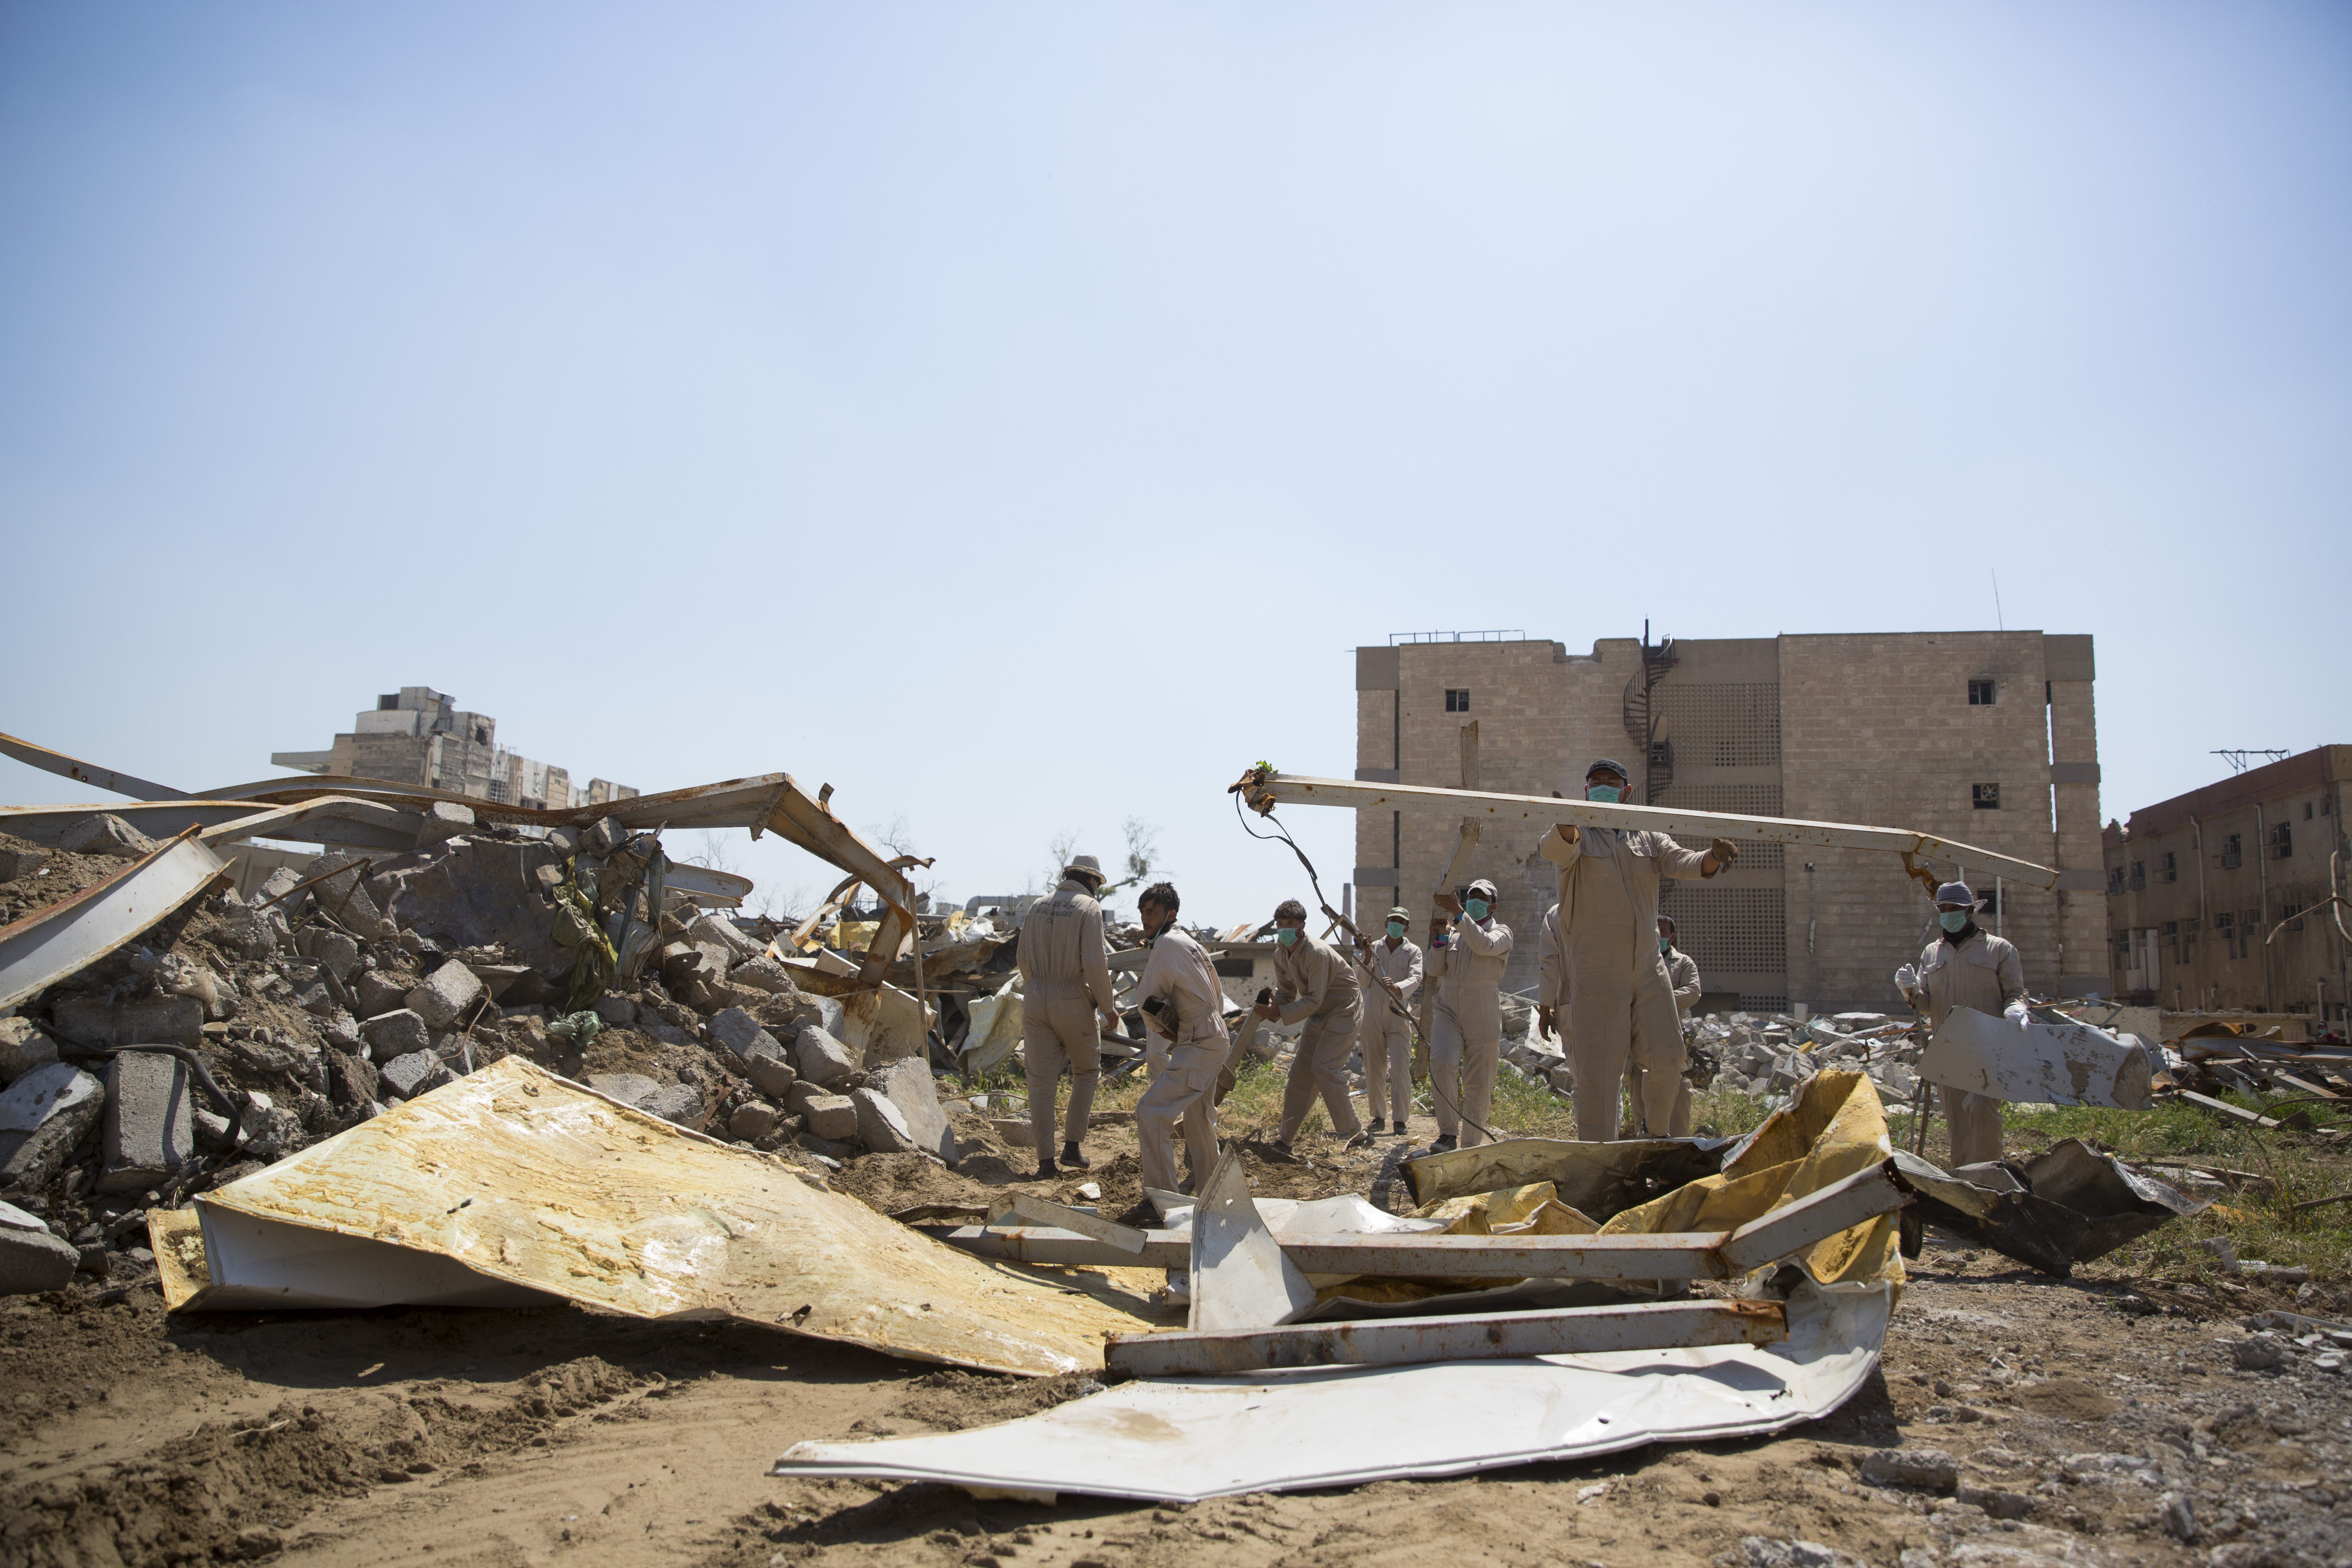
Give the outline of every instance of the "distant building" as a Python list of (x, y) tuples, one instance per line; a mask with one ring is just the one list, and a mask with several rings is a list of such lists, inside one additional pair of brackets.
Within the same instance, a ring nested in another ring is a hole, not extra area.
[[(2057, 892), (1999, 883), (1991, 863), (1936, 865), (2001, 901), (1983, 920), (2021, 946), (2029, 987), (2038, 995), (2082, 997), (2107, 992), (2091, 637), (2022, 632), (1801, 635), (1736, 640), (1599, 640), (1589, 655), (1516, 633), (1404, 638), (1357, 651), (1358, 779), (1451, 788), (1463, 785), (1464, 729), (1476, 724), (1479, 788), (1525, 795), (1580, 789), (1584, 767), (1605, 755), (1631, 768), (1636, 800), (1694, 810), (1915, 829), (2065, 872)], [(1930, 897), (1891, 853), (1749, 845), (1726, 874), (1673, 885), (1663, 900), (1710, 994), (1732, 993), (1749, 1009), (1897, 1008), (1893, 971), (1919, 954), (1934, 927)], [(1362, 908), (1400, 901), (1421, 921), (1457, 836), (1457, 821), (1439, 815), (1360, 810), (1354, 877)], [(1505, 985), (1521, 990), (1535, 985), (1539, 921), (1554, 896), (1554, 871), (1534, 854), (1539, 834), (1489, 831), (1453, 869), (1453, 883), (1487, 876), (1503, 891), (1501, 915), (1518, 934)]]
[(2331, 862), (2352, 862), (2344, 819), (2347, 780), (2352, 779), (2352, 745), (2319, 747), (2132, 812), (2126, 825), (2109, 821), (2104, 831), (2110, 957), (2116, 992), (2129, 1000), (2175, 1010), (2241, 1009), (2305, 1014), (2325, 1026), (2342, 1026), (2352, 994), (2352, 959), (2330, 906)]
[(564, 808), (636, 797), (638, 789), (595, 779), (585, 791), (572, 789), (568, 770), (521, 756), (496, 744), (496, 720), (488, 715), (456, 710), (452, 696), (425, 686), (410, 686), (379, 697), (374, 709), (357, 713), (352, 732), (337, 735), (330, 751), (273, 752), (273, 765), (335, 776), (374, 779), (433, 788), (493, 802), (540, 809)]

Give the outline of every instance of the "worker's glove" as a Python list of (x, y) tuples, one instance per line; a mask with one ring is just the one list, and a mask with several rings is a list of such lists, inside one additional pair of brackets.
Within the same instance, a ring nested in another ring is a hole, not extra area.
[(1539, 1006), (1537, 1010), (1537, 1017), (1539, 1034), (1545, 1037), (1550, 1037), (1556, 1034), (1556, 1009), (1548, 1006)]
[(2009, 1004), (2004, 1009), (2004, 1017), (2015, 1021), (2022, 1027), (2031, 1022), (2030, 1011), (2026, 1003), (2021, 1000)]
[(1918, 986), (1918, 973), (1914, 966), (1906, 963), (1895, 972), (1894, 982), (1901, 995), (1907, 1000), (1915, 1000)]
[(1719, 870), (1730, 866), (1738, 857), (1738, 849), (1733, 841), (1718, 836), (1713, 840), (1709, 852), (1716, 862)]

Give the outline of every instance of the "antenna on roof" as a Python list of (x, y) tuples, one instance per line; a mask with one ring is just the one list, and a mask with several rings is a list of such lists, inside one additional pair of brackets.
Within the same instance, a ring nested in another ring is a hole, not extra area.
[(2222, 757), (2231, 767), (2234, 773), (2242, 772), (2250, 767), (2249, 758), (2261, 757), (2269, 761), (2282, 760), (2293, 754), (2285, 749), (2240, 748), (2236, 749), (2216, 749), (2211, 754)]

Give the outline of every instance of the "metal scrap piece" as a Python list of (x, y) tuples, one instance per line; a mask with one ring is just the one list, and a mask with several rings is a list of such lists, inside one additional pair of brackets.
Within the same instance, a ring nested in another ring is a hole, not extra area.
[(99, 883), (28, 914), (0, 931), (0, 1008), (10, 1007), (126, 945), (173, 913), (225, 873), (224, 862), (188, 831)]

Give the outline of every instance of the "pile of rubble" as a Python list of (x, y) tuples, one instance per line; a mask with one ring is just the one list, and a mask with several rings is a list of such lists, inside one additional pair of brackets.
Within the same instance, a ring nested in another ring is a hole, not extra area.
[[(1917, 1061), (1928, 1043), (1916, 1020), (1868, 1012), (1849, 1012), (1801, 1019), (1788, 1014), (1730, 1013), (1686, 1020), (1685, 1034), (1693, 1082), (1747, 1094), (1764, 1101), (1768, 1109), (1780, 1109), (1809, 1079), (1826, 1067), (1862, 1071), (1889, 1103), (1909, 1103), (1918, 1092)], [(1574, 1073), (1559, 1039), (1539, 1032), (1533, 1007), (1523, 997), (1505, 997), (1504, 1066), (1529, 1082), (1540, 1082), (1564, 1099), (1574, 1092)]]
[[(679, 1126), (815, 1166), (836, 1166), (860, 1150), (957, 1156), (928, 1063), (913, 1053), (893, 1059), (838, 998), (802, 988), (817, 966), (782, 959), (725, 915), (660, 886), (660, 842), (604, 820), (544, 833), (475, 822), (466, 808), (443, 804), (427, 812), (415, 849), (394, 853), (327, 852), (302, 871), (277, 870), (245, 896), (217, 879), (132, 938), (22, 998), (0, 1024), (0, 1293), (57, 1288), (76, 1271), (120, 1280), (150, 1270), (146, 1211), (176, 1207), (515, 1053)], [(163, 849), (113, 813), (94, 813), (45, 845), (0, 834), (0, 891), (25, 923), (59, 924), (103, 891), (128, 891)]]

